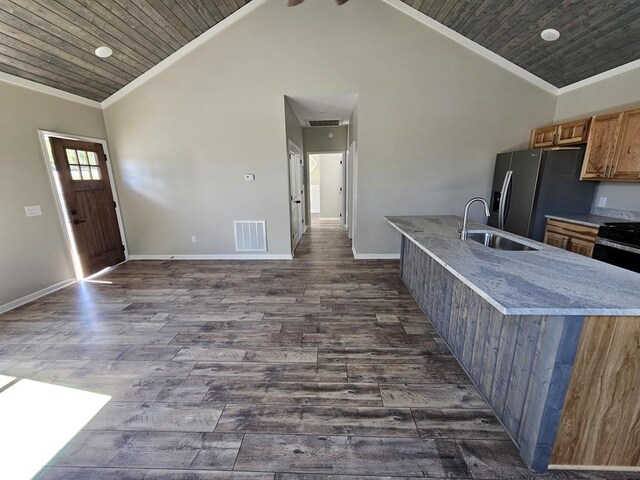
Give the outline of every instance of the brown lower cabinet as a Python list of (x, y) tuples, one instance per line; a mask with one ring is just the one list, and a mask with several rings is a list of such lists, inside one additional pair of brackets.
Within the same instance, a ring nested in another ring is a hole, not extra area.
[(598, 227), (593, 227), (571, 222), (552, 219), (548, 219), (545, 232), (544, 243), (576, 253), (584, 256), (591, 257), (593, 252), (598, 231)]
[[(590, 316), (585, 318), (577, 353), (551, 458), (551, 468), (568, 468), (626, 470), (640, 471), (640, 393), (640, 317)], [(639, 478), (629, 476), (620, 478)]]

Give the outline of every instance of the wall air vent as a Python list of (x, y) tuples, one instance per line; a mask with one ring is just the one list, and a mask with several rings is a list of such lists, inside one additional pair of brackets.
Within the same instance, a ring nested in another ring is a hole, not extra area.
[(234, 221), (234, 227), (236, 251), (247, 252), (263, 252), (267, 251), (266, 236), (266, 226), (265, 221)]
[(309, 120), (309, 125), (312, 127), (327, 127), (340, 126), (340, 120)]

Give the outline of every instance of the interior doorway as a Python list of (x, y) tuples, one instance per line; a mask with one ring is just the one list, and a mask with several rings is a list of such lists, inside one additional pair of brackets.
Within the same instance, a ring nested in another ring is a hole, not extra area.
[(288, 145), (289, 169), (290, 191), (290, 206), (291, 232), (292, 252), (294, 252), (304, 233), (306, 225), (304, 217), (305, 207), (304, 175), (302, 149), (294, 143), (289, 140)]
[(126, 260), (126, 252), (122, 222), (120, 217), (115, 189), (106, 151), (106, 141), (85, 138), (73, 138), (41, 131), (40, 134), (50, 177), (74, 266), (77, 280), (84, 279)]
[(323, 222), (338, 222), (342, 227), (344, 218), (344, 153), (328, 153), (308, 154), (308, 160), (309, 196), (310, 202), (311, 224)]

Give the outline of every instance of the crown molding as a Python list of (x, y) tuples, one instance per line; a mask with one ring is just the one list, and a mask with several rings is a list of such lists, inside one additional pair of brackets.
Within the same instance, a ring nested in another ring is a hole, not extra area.
[(573, 91), (614, 77), (640, 68), (640, 60), (636, 60), (620, 66), (585, 79), (566, 86), (559, 89), (559, 95)]
[(0, 81), (32, 90), (60, 98), (96, 108), (102, 108), (101, 103), (52, 87), (29, 80), (13, 75), (2, 72), (0, 72)]
[(433, 19), (425, 14), (410, 6), (400, 0), (381, 0), (432, 29), (497, 65), (536, 86), (554, 95), (558, 95), (560, 89), (524, 69), (512, 62), (498, 55), (486, 48)]
[(102, 108), (106, 108), (112, 105), (134, 90), (196, 49), (241, 19), (250, 14), (257, 8), (270, 0), (254, 0), (244, 5), (238, 10), (218, 23), (202, 34), (179, 49), (113, 94), (102, 102)]

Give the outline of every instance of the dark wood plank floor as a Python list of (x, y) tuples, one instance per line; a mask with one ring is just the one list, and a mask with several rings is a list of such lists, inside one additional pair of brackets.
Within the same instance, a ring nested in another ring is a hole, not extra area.
[(0, 373), (108, 394), (113, 398), (53, 460), (37, 479), (264, 480), (447, 478), (507, 479), (520, 478), (632, 478), (629, 474), (563, 473), (535, 475), (524, 468), (511, 441), (399, 280), (397, 261), (354, 261), (346, 234), (333, 224), (313, 225), (300, 244), (294, 261), (232, 262), (129, 262), (100, 278), (101, 283), (78, 284), (0, 317)]

